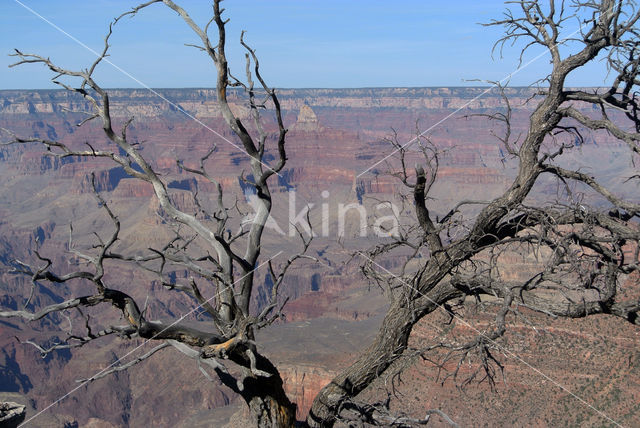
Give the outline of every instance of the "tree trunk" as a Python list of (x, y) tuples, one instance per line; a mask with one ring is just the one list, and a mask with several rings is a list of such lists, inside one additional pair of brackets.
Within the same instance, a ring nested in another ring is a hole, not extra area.
[(281, 427), (289, 428), (295, 426), (296, 420), (296, 405), (290, 402), (283, 391), (276, 394), (273, 390), (266, 394), (264, 390), (260, 393), (249, 395), (242, 394), (242, 395), (250, 409), (250, 413), (256, 427), (264, 428)]
[(273, 364), (265, 357), (256, 352), (256, 368), (260, 370), (271, 374), (271, 377), (255, 376), (249, 376), (244, 379), (242, 391), (238, 391), (248, 406), (250, 411), (251, 417), (254, 422), (256, 427), (264, 428), (281, 427), (293, 427), (296, 423), (296, 404), (291, 402), (284, 391), (283, 382), (279, 372)]
[(346, 399), (355, 397), (367, 387), (397, 359), (406, 350), (410, 334), (414, 325), (425, 315), (437, 309), (440, 303), (462, 294), (447, 282), (438, 285), (426, 295), (416, 299), (409, 308), (407, 300), (398, 299), (393, 302), (384, 319), (375, 341), (361, 354), (357, 361), (337, 376), (319, 392), (314, 401), (306, 422), (311, 427), (331, 427), (336, 421), (341, 403)]

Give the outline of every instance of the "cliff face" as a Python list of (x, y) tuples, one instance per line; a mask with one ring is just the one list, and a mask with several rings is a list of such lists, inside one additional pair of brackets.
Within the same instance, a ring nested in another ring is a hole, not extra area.
[[(274, 327), (263, 345), (282, 371), (288, 392), (298, 404), (302, 418), (316, 392), (367, 343), (378, 324), (386, 302), (374, 286), (370, 288), (355, 265), (344, 265), (353, 250), (374, 245), (378, 239), (370, 230), (361, 238), (356, 209), (346, 216), (344, 237), (338, 237), (340, 204), (362, 204), (368, 209), (378, 201), (398, 201), (399, 181), (387, 173), (398, 166), (388, 137), (404, 145), (425, 129), (456, 113), (424, 135), (441, 151), (439, 178), (432, 190), (431, 212), (441, 216), (462, 199), (490, 199), (505, 190), (514, 174), (514, 160), (506, 156), (490, 131), (501, 133), (501, 127), (483, 117), (463, 117), (503, 109), (501, 97), (482, 88), (280, 89), (286, 127), (288, 165), (272, 183), (274, 207), (262, 254), (295, 253), (300, 245), (288, 221), (307, 204), (313, 204), (310, 216), (317, 236), (310, 251), (322, 263), (294, 266), (281, 289), (290, 300), (285, 308), (286, 322)], [(29, 281), (6, 272), (12, 258), (37, 261), (33, 251), (36, 245), (63, 271), (78, 262), (66, 251), (71, 222), (74, 239), (82, 249), (91, 248), (94, 231), (105, 239), (113, 227), (93, 199), (91, 180), (119, 217), (123, 227), (117, 251), (141, 255), (150, 247), (163, 247), (174, 235), (160, 215), (151, 185), (128, 176), (123, 169), (104, 159), (52, 158), (39, 145), (0, 146), (0, 177), (5, 185), (0, 188), (0, 306), (16, 310), (29, 296)], [(249, 170), (247, 156), (239, 149), (240, 143), (224, 125), (211, 89), (159, 90), (173, 105), (144, 90), (110, 90), (117, 128), (133, 115), (134, 119), (128, 133), (163, 178), (175, 203), (186, 212), (197, 213), (201, 206), (210, 210), (217, 197), (215, 184), (179, 169), (177, 159), (194, 169), (214, 144), (217, 148), (207, 166), (210, 175), (224, 187), (225, 202), (232, 206), (238, 197), (239, 221), (251, 214), (250, 200), (241, 173)], [(109, 423), (116, 426), (173, 425), (193, 414), (205, 419), (213, 409), (236, 402), (233, 393), (201, 376), (195, 364), (189, 366), (169, 351), (128, 372), (90, 384), (72, 401), (64, 401), (53, 411), (61, 420), (89, 424)], [(74, 387), (75, 379), (89, 376), (128, 351), (131, 346), (120, 340), (104, 341), (95, 352), (81, 349), (58, 353), (44, 361), (33, 348), (14, 339), (42, 341), (53, 334), (64, 335), (59, 326), (63, 319), (48, 319), (30, 326), (1, 322), (0, 385), (9, 392), (30, 397), (39, 409)], [(75, 126), (85, 116), (68, 112), (89, 109), (83, 100), (59, 91), (0, 91), (0, 126), (22, 135), (63, 141), (74, 148), (114, 149), (101, 134), (98, 123)], [(130, 265), (117, 264), (104, 277), (115, 287), (125, 288), (143, 303), (150, 295), (148, 313), (154, 318), (175, 318), (195, 307), (192, 299), (164, 289), (156, 276)], [(614, 187), (632, 173), (623, 148), (606, 135), (588, 136), (584, 145), (565, 159), (588, 168), (596, 164)], [(522, 130), (535, 103), (529, 102), (531, 89), (508, 89), (513, 111), (514, 135)], [(32, 303), (34, 307), (60, 301), (73, 295), (92, 292), (79, 282), (58, 287)], [(516, 404), (503, 407), (517, 421), (544, 420), (544, 407), (538, 416), (535, 405), (520, 413)], [(270, 285), (266, 273), (258, 272), (254, 308), (265, 304)], [(540, 401), (545, 389), (531, 378), (518, 390)], [(91, 317), (117, 323), (117, 313), (97, 306)], [(241, 95), (231, 92), (232, 109), (242, 118), (247, 114)], [(450, 385), (441, 390), (453, 412), (466, 409), (454, 407), (457, 390)], [(580, 324), (553, 327), (557, 337), (573, 337)], [(542, 183), (535, 197), (554, 195), (558, 187), (550, 181)], [(508, 423), (497, 414), (477, 415), (473, 422)], [(614, 387), (634, 395), (640, 388), (618, 379)], [(515, 275), (529, 265), (516, 258), (509, 263)], [(611, 341), (623, 337), (637, 346), (637, 337), (612, 331)], [(552, 359), (554, 374), (568, 369), (561, 358)], [(408, 165), (423, 161), (416, 150), (408, 150)], [(431, 388), (431, 383), (410, 383), (421, 393)], [(429, 338), (425, 329), (417, 329), (416, 343)], [(186, 271), (171, 271), (174, 278), (189, 280)], [(576, 355), (590, 347), (591, 343), (576, 343)], [(611, 397), (613, 393), (587, 390), (588, 395)], [(516, 377), (527, 370), (515, 365), (509, 368)], [(274, 121), (267, 116), (267, 130), (276, 130)], [(479, 398), (467, 408), (477, 410), (483, 401)], [(197, 118), (200, 124), (186, 117), (176, 106)], [(275, 160), (275, 151), (267, 152), (267, 163)], [(629, 420), (638, 421), (638, 414), (629, 410)], [(326, 205), (328, 234), (323, 233)], [(169, 374), (177, 366), (181, 367), (176, 376)], [(540, 357), (534, 345), (530, 355)], [(622, 365), (619, 355), (610, 360)]]

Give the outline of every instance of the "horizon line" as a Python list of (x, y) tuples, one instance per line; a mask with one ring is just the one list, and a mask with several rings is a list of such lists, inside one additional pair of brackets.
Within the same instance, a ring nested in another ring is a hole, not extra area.
[[(483, 89), (496, 87), (494, 85), (461, 85), (419, 86), (374, 86), (352, 87), (273, 87), (270, 89), (281, 90), (360, 90), (383, 89), (468, 89), (481, 88)], [(202, 86), (189, 86), (185, 87), (154, 87), (151, 89), (160, 90), (216, 90), (215, 86), (208, 87)], [(0, 91), (58, 91), (62, 92), (66, 91), (71, 92), (63, 88), (0, 88)], [(548, 88), (548, 86), (515, 86), (506, 86), (502, 89), (540, 89)], [(105, 90), (148, 90), (147, 88), (141, 87), (104, 87)], [(609, 88), (609, 86), (569, 86), (564, 89), (572, 89), (576, 88), (585, 89), (602, 89)], [(241, 90), (241, 88), (228, 87), (227, 89), (233, 91)]]

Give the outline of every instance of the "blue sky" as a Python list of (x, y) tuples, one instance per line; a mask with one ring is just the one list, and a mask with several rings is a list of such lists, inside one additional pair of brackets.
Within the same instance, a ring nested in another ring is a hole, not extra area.
[[(491, 55), (491, 48), (501, 34), (501, 28), (483, 27), (478, 24), (501, 16), (505, 6), (503, 1), (457, 1), (401, 0), (393, 2), (370, 0), (227, 0), (223, 3), (228, 19), (228, 46), (231, 68), (238, 76), (244, 69), (244, 59), (237, 43), (241, 29), (247, 30), (246, 38), (259, 54), (264, 77), (274, 87), (362, 87), (479, 85), (469, 79), (501, 80), (518, 67), (516, 47), (506, 49), (503, 59)], [(7, 56), (14, 48), (47, 56), (65, 68), (86, 68), (95, 57), (90, 51), (24, 7), (28, 7), (92, 49), (99, 51), (110, 20), (138, 3), (124, 0), (1, 0), (0, 5), (0, 89), (52, 88), (50, 73), (43, 66), (29, 65), (8, 69), (13, 59)], [(183, 44), (198, 41), (178, 16), (160, 3), (118, 24), (112, 37), (111, 61), (139, 81), (135, 80), (108, 64), (103, 64), (96, 75), (103, 87), (140, 87), (140, 82), (151, 87), (210, 87), (215, 85), (214, 67), (203, 54)], [(549, 68), (549, 57), (545, 54), (511, 78), (511, 85), (528, 85), (545, 75)], [(205, 24), (210, 14), (209, 2), (204, 0), (185, 0), (180, 2), (198, 23)], [(603, 84), (602, 66), (594, 66), (569, 81), (575, 86), (598, 86)], [(530, 50), (524, 62), (537, 56), (544, 51), (537, 47)], [(567, 34), (577, 29), (578, 21), (570, 20), (566, 25)]]

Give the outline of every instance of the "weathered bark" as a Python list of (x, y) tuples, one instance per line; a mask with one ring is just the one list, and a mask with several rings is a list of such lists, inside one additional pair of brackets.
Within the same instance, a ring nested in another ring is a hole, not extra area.
[(293, 427), (296, 422), (296, 405), (289, 400), (284, 390), (282, 379), (277, 369), (268, 359), (258, 353), (256, 356), (256, 365), (258, 369), (271, 374), (271, 377), (247, 377), (244, 381), (244, 390), (239, 392), (249, 408), (252, 418), (256, 422), (256, 426), (261, 428), (282, 427)]
[(379, 331), (374, 341), (360, 356), (354, 363), (332, 380), (330, 384), (324, 387), (314, 400), (307, 421), (310, 427), (333, 426), (340, 406), (345, 399), (356, 396), (378, 377), (406, 350), (410, 334), (416, 321), (437, 309), (442, 303), (463, 295), (460, 291), (455, 289), (449, 282), (443, 282), (426, 295), (413, 301), (397, 300), (393, 302), (386, 315)]
[[(289, 400), (285, 393), (282, 378), (276, 367), (264, 356), (258, 353), (255, 347), (251, 349), (243, 344), (232, 339), (225, 342), (206, 346), (199, 351), (176, 341), (168, 340), (173, 347), (190, 358), (197, 360), (199, 365), (204, 364), (214, 369), (221, 382), (241, 397), (247, 404), (252, 421), (259, 427), (292, 427), (296, 421), (296, 405)], [(236, 363), (241, 369), (239, 376), (231, 375), (219, 361), (221, 354), (226, 354), (226, 358)], [(211, 378), (201, 365), (201, 369), (211, 381)], [(249, 355), (248, 350), (252, 350)]]

